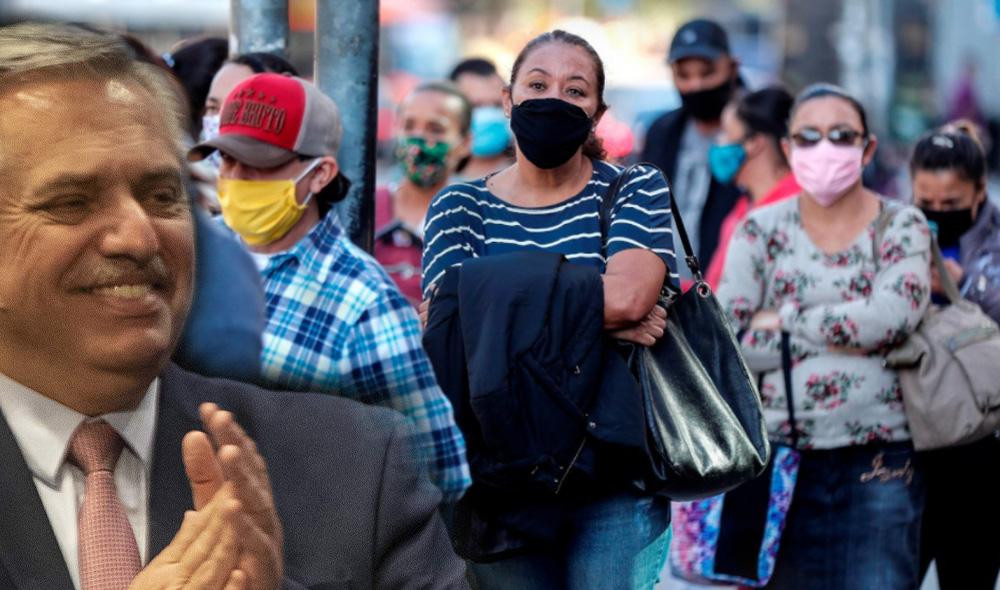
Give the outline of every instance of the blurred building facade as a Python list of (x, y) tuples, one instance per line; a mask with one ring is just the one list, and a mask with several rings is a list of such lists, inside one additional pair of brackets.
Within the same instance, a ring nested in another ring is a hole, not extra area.
[[(559, 27), (585, 36), (605, 59), (612, 117), (632, 128), (640, 142), (643, 128), (657, 113), (678, 105), (664, 58), (673, 31), (688, 18), (708, 15), (720, 21), (730, 32), (734, 53), (742, 59), (744, 76), (752, 88), (779, 80), (795, 92), (812, 81), (834, 81), (858, 96), (869, 109), (874, 129), (882, 139), (907, 143), (954, 112), (969, 110), (996, 134), (994, 119), (1000, 118), (1000, 95), (989, 90), (1000, 86), (1000, 68), (989, 67), (1000, 38), (1000, 0), (654, 0), (380, 0), (380, 99), (384, 107), (379, 138), (387, 138), (395, 104), (420, 80), (444, 77), (458, 59), (475, 54), (493, 59), (506, 76), (519, 48), (537, 33)], [(94, 0), (71, 2), (57, 0), (0, 0), (0, 22), (37, 18), (79, 21), (129, 30), (162, 52), (184, 38), (208, 34), (228, 35), (230, 0)], [(316, 0), (289, 0), (289, 58), (306, 74), (312, 73)]]

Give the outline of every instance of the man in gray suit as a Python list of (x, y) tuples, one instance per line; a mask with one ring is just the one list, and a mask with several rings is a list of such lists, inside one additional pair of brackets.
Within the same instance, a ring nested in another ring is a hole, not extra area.
[(453, 553), (436, 510), (440, 494), (416, 471), (403, 443), (404, 431), (393, 413), (328, 396), (276, 393), (233, 382), (200, 378), (168, 364), (190, 304), (193, 279), (193, 226), (188, 200), (182, 188), (181, 130), (184, 112), (170, 81), (154, 67), (135, 61), (117, 38), (70, 27), (31, 24), (0, 28), (0, 270), (0, 570), (0, 588), (121, 588), (465, 588), (462, 563)]

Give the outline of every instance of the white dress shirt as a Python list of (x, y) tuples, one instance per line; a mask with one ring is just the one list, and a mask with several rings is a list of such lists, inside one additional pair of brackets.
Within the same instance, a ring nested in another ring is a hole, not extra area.
[[(78, 544), (78, 512), (83, 500), (85, 478), (81, 470), (66, 461), (71, 435), (83, 421), (91, 419), (0, 374), (0, 408), (24, 456), (75, 587), (79, 589)], [(142, 563), (147, 563), (148, 539), (148, 498), (159, 390), (158, 380), (154, 380), (135, 410), (106, 414), (92, 419), (105, 419), (122, 437), (125, 444), (115, 468), (114, 481), (136, 539)]]

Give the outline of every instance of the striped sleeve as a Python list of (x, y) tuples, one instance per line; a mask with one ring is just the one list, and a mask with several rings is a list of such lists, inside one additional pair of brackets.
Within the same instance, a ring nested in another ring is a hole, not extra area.
[(630, 177), (625, 179), (613, 208), (607, 242), (607, 253), (609, 258), (624, 250), (635, 248), (639, 248), (651, 251), (659, 256), (667, 266), (672, 279), (677, 280), (677, 271), (673, 241), (669, 189), (660, 171), (652, 167), (642, 166), (631, 172)]
[(445, 187), (432, 201), (425, 220), (421, 287), (425, 299), (432, 285), (436, 284), (448, 269), (471, 257), (477, 257), (481, 251), (485, 237), (476, 186), (463, 184), (458, 184)]

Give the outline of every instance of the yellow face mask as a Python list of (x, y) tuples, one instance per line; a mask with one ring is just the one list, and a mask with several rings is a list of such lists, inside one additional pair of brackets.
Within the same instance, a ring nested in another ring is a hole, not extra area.
[(241, 236), (248, 245), (257, 246), (272, 243), (287, 234), (303, 215), (312, 196), (311, 191), (301, 205), (296, 201), (296, 184), (317, 166), (322, 159), (317, 158), (300, 174), (294, 179), (260, 180), (231, 179), (218, 177), (218, 194), (223, 217), (227, 225)]

